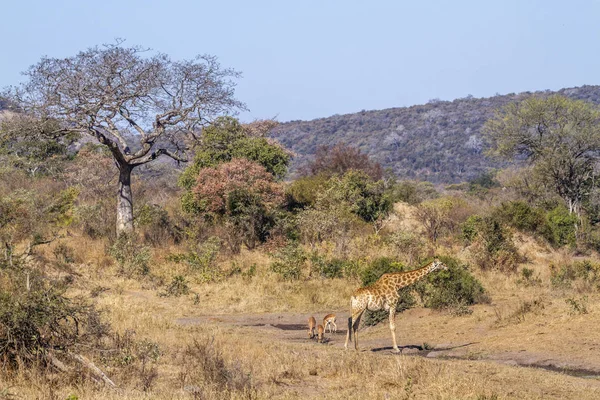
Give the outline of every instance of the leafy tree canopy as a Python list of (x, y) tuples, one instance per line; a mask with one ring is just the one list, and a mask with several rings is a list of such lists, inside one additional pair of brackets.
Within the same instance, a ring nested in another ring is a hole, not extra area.
[(243, 125), (237, 119), (230, 117), (220, 117), (210, 126), (203, 129), (201, 142), (197, 149), (193, 164), (186, 169), (180, 179), (181, 186), (189, 190), (192, 188), (201, 169), (209, 167), (214, 167), (222, 163), (228, 162), (236, 158), (249, 160), (258, 163), (279, 180), (287, 173), (287, 168), (292, 156), (279, 144), (265, 137), (268, 132), (276, 123), (272, 121), (258, 121), (251, 124)]
[(600, 113), (594, 105), (586, 102), (573, 100), (560, 96), (552, 96), (547, 98), (531, 97), (519, 103), (510, 104), (486, 123), (484, 131), (492, 146), (491, 153), (509, 159), (520, 157), (527, 159), (533, 166), (533, 172), (564, 199), (571, 212), (579, 212), (580, 205), (589, 192), (595, 176), (594, 167), (598, 159), (600, 148)]

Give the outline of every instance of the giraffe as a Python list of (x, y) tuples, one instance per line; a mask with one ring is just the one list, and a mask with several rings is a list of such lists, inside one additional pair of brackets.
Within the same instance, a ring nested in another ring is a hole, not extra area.
[(410, 271), (384, 274), (373, 284), (356, 290), (351, 298), (351, 316), (348, 320), (348, 330), (346, 338), (345, 347), (347, 349), (351, 334), (354, 333), (354, 339), (355, 349), (358, 350), (358, 343), (357, 332), (361, 317), (365, 310), (376, 311), (383, 309), (389, 312), (389, 321), (393, 344), (394, 352), (400, 352), (396, 342), (395, 329), (395, 319), (396, 307), (399, 300), (399, 295), (398, 290), (412, 284), (430, 273), (439, 269), (448, 270), (447, 266), (443, 263), (436, 259), (436, 260), (420, 268)]

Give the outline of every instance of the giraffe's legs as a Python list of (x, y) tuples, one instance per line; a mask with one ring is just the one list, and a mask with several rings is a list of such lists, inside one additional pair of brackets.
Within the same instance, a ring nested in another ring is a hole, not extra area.
[(356, 350), (358, 350), (358, 339), (357, 332), (358, 330), (361, 317), (364, 311), (363, 309), (356, 317), (357, 318), (353, 318), (353, 323), (352, 328), (354, 336), (355, 351)]
[(395, 304), (391, 306), (390, 305), (389, 314), (389, 322), (392, 339), (393, 345), (393, 351), (397, 353), (397, 352), (401, 352), (400, 351), (397, 345), (395, 331), (395, 321), (396, 309), (396, 305)]
[(357, 332), (361, 317), (365, 310), (365, 309), (360, 310), (352, 312), (352, 317), (348, 318), (348, 330), (345, 345), (346, 350), (352, 334), (354, 335), (354, 339), (355, 349), (358, 350), (358, 345)]

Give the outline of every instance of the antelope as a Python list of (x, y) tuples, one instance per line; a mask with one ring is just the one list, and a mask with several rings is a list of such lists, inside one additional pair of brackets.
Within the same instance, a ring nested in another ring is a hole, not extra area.
[(332, 330), (332, 324), (333, 326), (333, 332), (337, 332), (336, 318), (336, 314), (329, 314), (324, 317), (323, 322), (324, 328), (325, 326), (325, 332), (329, 326), (329, 331), (331, 334)]
[(312, 315), (308, 320), (308, 337), (311, 339), (315, 337), (316, 320)]
[(323, 340), (324, 330), (323, 326), (319, 324), (317, 328), (318, 336), (317, 342), (319, 343), (323, 343)]

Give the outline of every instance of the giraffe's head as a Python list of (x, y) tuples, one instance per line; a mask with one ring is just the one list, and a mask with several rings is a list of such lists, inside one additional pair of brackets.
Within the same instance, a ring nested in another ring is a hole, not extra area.
[(435, 259), (431, 267), (431, 271), (434, 271), (439, 269), (442, 270), (448, 270), (448, 267), (442, 262), (438, 260), (440, 259)]

